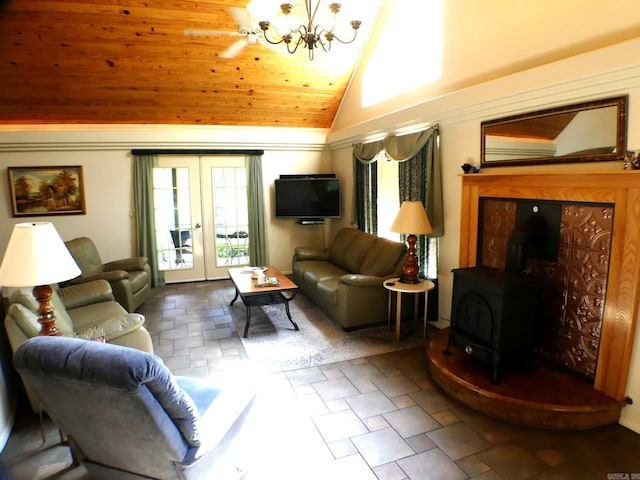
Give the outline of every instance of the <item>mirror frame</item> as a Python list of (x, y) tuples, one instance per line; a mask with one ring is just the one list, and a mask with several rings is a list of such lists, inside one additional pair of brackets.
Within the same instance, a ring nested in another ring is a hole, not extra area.
[[(621, 96), (611, 98), (553, 108), (481, 122), (481, 151), (480, 164), (481, 168), (502, 166), (586, 162), (623, 160), (626, 152), (628, 96)], [(617, 108), (616, 142), (615, 151), (610, 153), (574, 154), (546, 157), (519, 158), (487, 161), (485, 157), (487, 130), (493, 126), (561, 114), (590, 110), (613, 106)]]

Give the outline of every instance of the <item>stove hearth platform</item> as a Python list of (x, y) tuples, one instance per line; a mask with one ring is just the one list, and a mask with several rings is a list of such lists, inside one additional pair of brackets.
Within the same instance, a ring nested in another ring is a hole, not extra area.
[(527, 369), (505, 366), (500, 372), (500, 383), (494, 384), (491, 380), (491, 371), (486, 365), (467, 355), (461, 348), (451, 348), (451, 357), (442, 354), (447, 347), (448, 328), (433, 333), (427, 344), (428, 364), (431, 375), (436, 383), (451, 396), (473, 409), (501, 419), (519, 424), (543, 428), (563, 430), (583, 430), (617, 423), (622, 409), (628, 401), (614, 399), (597, 390), (584, 379), (541, 359), (535, 359), (531, 368)]

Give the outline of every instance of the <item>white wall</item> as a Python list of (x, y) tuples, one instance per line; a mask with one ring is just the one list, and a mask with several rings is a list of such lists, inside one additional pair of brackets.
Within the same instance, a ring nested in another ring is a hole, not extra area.
[(218, 128), (145, 126), (101, 127), (50, 126), (39, 129), (14, 128), (8, 127), (0, 128), (0, 174), (6, 176), (6, 166), (83, 165), (87, 215), (69, 215), (41, 217), (12, 217), (7, 180), (0, 182), (0, 251), (4, 252), (13, 224), (26, 221), (52, 221), (64, 240), (86, 235), (93, 238), (104, 262), (132, 255), (135, 243), (133, 217), (132, 166), (131, 148), (264, 149), (263, 164), (263, 177), (266, 201), (271, 263), (284, 271), (290, 270), (292, 250), (298, 245), (323, 246), (324, 238), (290, 220), (275, 219), (273, 215), (273, 180), (281, 174), (320, 172), (330, 172), (330, 154), (325, 148), (326, 131), (313, 129)]
[[(126, 150), (94, 151), (61, 151), (15, 152), (0, 152), (0, 174), (4, 176), (0, 186), (0, 248), (3, 253), (14, 223), (33, 221), (52, 221), (65, 241), (81, 236), (92, 236), (105, 262), (131, 254), (134, 240), (132, 236), (132, 172), (131, 153)], [(82, 165), (86, 198), (87, 215), (67, 215), (43, 217), (12, 217), (6, 169), (9, 166), (44, 166), (56, 166)]]
[[(291, 262), (294, 248), (298, 246), (305, 246), (321, 248), (327, 245), (331, 234), (331, 224), (341, 221), (337, 219), (327, 219), (324, 225), (299, 225), (295, 219), (276, 218), (273, 214), (275, 198), (274, 181), (281, 174), (330, 173), (336, 173), (331, 168), (331, 157), (330, 152), (278, 151), (265, 151), (263, 158), (263, 180), (266, 199), (265, 206), (267, 210), (270, 263), (286, 273), (291, 272)], [(341, 174), (337, 174), (337, 178), (341, 178)]]
[[(334, 128), (338, 130), (374, 119), (392, 112), (400, 112), (408, 106), (444, 96), (522, 71), (638, 37), (640, 29), (640, 11), (637, 0), (609, 0), (604, 9), (601, 0), (537, 0), (533, 2), (506, 0), (446, 0), (414, 1), (421, 6), (418, 15), (408, 0), (385, 1), (376, 30), (365, 51), (356, 76), (350, 82), (348, 93), (334, 122)], [(425, 84), (411, 91), (402, 92), (378, 103), (362, 107), (362, 93), (367, 87), (364, 72), (367, 66), (376, 61), (376, 55), (381, 55), (385, 70), (379, 77), (378, 89), (390, 94), (409, 76), (425, 79)], [(387, 44), (377, 45), (378, 39), (388, 33), (394, 42), (389, 52), (386, 48)], [(441, 32), (434, 37), (432, 33), (441, 28)], [(435, 25), (429, 25), (432, 18), (437, 21)], [(392, 31), (397, 24), (399, 31)]]
[[(368, 138), (372, 134), (391, 133), (397, 129), (439, 122), (441, 130), (441, 149), (445, 213), (445, 234), (440, 240), (439, 284), (440, 288), (440, 318), (450, 319), (452, 277), (451, 270), (458, 266), (460, 236), (461, 164), (467, 162), (479, 165), (480, 141), (480, 123), (485, 120), (561, 105), (620, 95), (629, 94), (628, 149), (640, 151), (640, 38), (606, 48), (580, 55), (464, 89), (448, 95), (406, 106), (396, 105), (393, 111), (362, 122), (351, 124), (342, 123), (340, 128), (333, 128), (328, 137), (328, 144), (332, 148), (335, 161), (342, 163), (350, 157), (351, 143)], [(628, 383), (628, 394), (635, 397), (635, 404), (624, 408), (621, 420), (622, 424), (640, 433), (640, 335), (637, 331)], [(553, 168), (564, 169), (622, 168), (622, 162), (610, 162), (606, 164), (571, 164), (540, 167), (515, 167), (521, 171), (525, 168), (536, 170)], [(355, 104), (346, 100), (340, 115), (346, 117), (361, 118), (357, 112), (351, 112), (346, 106)]]

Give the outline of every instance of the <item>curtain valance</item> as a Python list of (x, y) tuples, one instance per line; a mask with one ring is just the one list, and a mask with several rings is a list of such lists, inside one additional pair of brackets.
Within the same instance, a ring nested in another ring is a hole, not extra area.
[(365, 164), (370, 163), (377, 161), (378, 157), (383, 151), (384, 148), (382, 140), (368, 143), (358, 143), (353, 145), (353, 153), (360, 162)]
[(360, 162), (365, 163), (374, 162), (380, 158), (382, 151), (387, 158), (401, 162), (411, 159), (417, 154), (432, 137), (438, 129), (438, 124), (418, 132), (402, 135), (390, 135), (382, 140), (366, 143), (357, 143), (353, 145), (353, 153)]

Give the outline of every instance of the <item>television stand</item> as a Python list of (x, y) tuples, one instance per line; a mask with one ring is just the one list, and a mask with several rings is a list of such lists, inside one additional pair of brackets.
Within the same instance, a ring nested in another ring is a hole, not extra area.
[(302, 218), (297, 220), (297, 223), (303, 225), (318, 225), (323, 224), (325, 223), (323, 218)]

